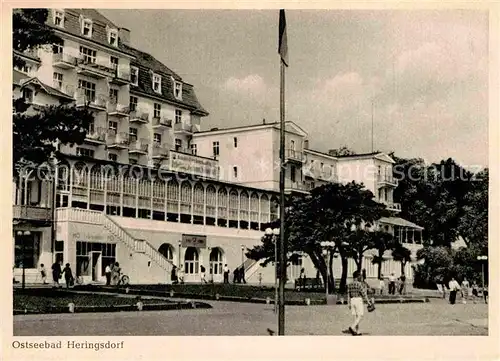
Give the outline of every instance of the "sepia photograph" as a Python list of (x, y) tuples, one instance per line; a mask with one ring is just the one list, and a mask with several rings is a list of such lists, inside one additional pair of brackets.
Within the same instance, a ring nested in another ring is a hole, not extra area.
[(12, 9), (12, 142), (11, 179), (12, 219), (11, 240), (13, 348), (117, 350), (124, 347), (123, 341), (103, 338), (99, 341), (46, 337), (111, 336), (489, 336), (489, 230), (490, 12), (486, 9), (164, 9), (26, 8)]

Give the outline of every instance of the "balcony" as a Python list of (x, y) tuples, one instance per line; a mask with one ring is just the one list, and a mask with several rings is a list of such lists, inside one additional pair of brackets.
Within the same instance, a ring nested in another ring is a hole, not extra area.
[(115, 73), (114, 69), (108, 65), (98, 63), (94, 61), (90, 61), (84, 58), (77, 58), (77, 63), (78, 67), (77, 72), (82, 75), (84, 75), (98, 79), (104, 79), (109, 77), (112, 78)]
[(55, 90), (56, 89), (70, 97), (74, 97), (76, 88), (75, 86), (70, 84), (62, 83), (55, 81), (53, 81), (52, 86)]
[(153, 159), (162, 159), (167, 157), (169, 153), (169, 148), (165, 146), (163, 146), (158, 143), (154, 143), (153, 148), (153, 153), (152, 155)]
[(399, 184), (398, 183), (397, 179), (394, 178), (392, 174), (378, 174), (377, 178), (377, 182), (379, 187), (387, 186), (391, 186), (395, 187)]
[(52, 221), (52, 209), (45, 207), (40, 207), (25, 205), (13, 205), (13, 220), (26, 220), (44, 222), (48, 222)]
[(309, 191), (308, 186), (306, 182), (300, 182), (296, 181), (294, 182), (286, 178), (285, 183), (285, 193), (290, 193), (294, 192), (303, 193), (308, 193)]
[(75, 92), (76, 106), (79, 107), (83, 107), (87, 106), (91, 109), (102, 111), (106, 111), (107, 103), (106, 96), (102, 94), (98, 94), (98, 95), (86, 93), (81, 89), (80, 89)]
[(387, 209), (387, 210), (397, 212), (401, 212), (401, 205), (400, 203), (388, 202), (382, 202), (386, 205)]
[(89, 131), (86, 136), (85, 142), (90, 144), (99, 145), (105, 144), (106, 140), (106, 133), (104, 128), (99, 127), (99, 128), (92, 130)]
[(132, 123), (148, 123), (149, 121), (149, 113), (140, 109), (136, 109), (132, 111), (130, 111), (130, 117), (129, 121)]
[(114, 67), (114, 75), (110, 81), (113, 84), (121, 86), (130, 83), (131, 74), (129, 68), (122, 67), (118, 66), (119, 67)]
[(175, 123), (174, 126), (174, 132), (180, 134), (191, 134), (192, 132), (192, 126), (193, 125), (184, 123), (180, 122), (182, 123)]
[(285, 149), (285, 158), (287, 161), (291, 161), (299, 163), (303, 163), (305, 160), (303, 153), (304, 152), (298, 151), (297, 151), (294, 149)]
[(54, 53), (52, 57), (52, 65), (59, 68), (64, 69), (71, 69), (75, 68), (77, 63), (77, 59), (73, 56), (70, 55), (66, 53)]
[(147, 154), (148, 150), (148, 141), (144, 139), (138, 140), (134, 140), (130, 139), (128, 149), (129, 147), (129, 154), (136, 154), (143, 155)]
[(218, 161), (214, 160), (214, 159), (197, 156), (191, 154), (178, 152), (179, 151), (170, 151), (169, 158), (169, 170), (176, 172), (182, 172), (200, 176), (206, 178), (218, 179), (219, 173)]
[(128, 134), (125, 132), (121, 132), (117, 133), (113, 131), (111, 131), (107, 133), (106, 142), (108, 149), (119, 149), (123, 150), (128, 148), (129, 138)]
[(154, 119), (153, 117), (153, 129), (161, 128), (166, 127), (171, 127), (172, 125), (172, 121), (171, 119), (155, 117)]
[(117, 104), (115, 99), (108, 101), (107, 107), (108, 113), (110, 116), (121, 117), (126, 117), (130, 114), (129, 108), (128, 106), (121, 104)]

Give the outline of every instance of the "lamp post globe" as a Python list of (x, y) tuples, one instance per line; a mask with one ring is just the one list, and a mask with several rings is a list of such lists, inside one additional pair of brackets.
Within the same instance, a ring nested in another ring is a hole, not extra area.
[(280, 229), (278, 228), (273, 229), (272, 231), (275, 236), (279, 236), (280, 232)]
[(268, 237), (269, 236), (273, 235), (273, 229), (269, 228), (267, 228), (265, 229), (265, 233)]

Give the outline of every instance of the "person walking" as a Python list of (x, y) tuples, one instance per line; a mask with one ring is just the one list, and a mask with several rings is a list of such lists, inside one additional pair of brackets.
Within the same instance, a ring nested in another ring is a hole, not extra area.
[(395, 294), (396, 286), (396, 278), (394, 274), (395, 273), (391, 273), (391, 275), (389, 277), (389, 292), (390, 296), (391, 294), (393, 295)]
[(472, 286), (472, 298), (474, 305), (476, 302), (476, 300), (479, 296), (478, 288), (479, 288), (476, 282), (477, 281), (473, 281)]
[(241, 266), (239, 274), (240, 276), (240, 282), (246, 284), (245, 275), (245, 271), (244, 266)]
[(203, 283), (207, 283), (206, 278), (206, 270), (204, 266), (202, 265), (200, 266), (201, 276), (201, 281), (202, 285)]
[(381, 277), (379, 279), (379, 285), (380, 291), (380, 295), (383, 295), (385, 287), (385, 282), (382, 274)]
[(405, 293), (405, 284), (406, 278), (404, 274), (402, 274), (400, 278), (399, 290), (399, 294), (402, 295)]
[(184, 275), (183, 266), (181, 265), (178, 270), (177, 274), (178, 278), (180, 284), (184, 284)]
[(462, 303), (465, 304), (466, 304), (469, 297), (470, 292), (470, 285), (468, 280), (464, 277), (464, 278), (461, 285), (462, 297)]
[(351, 333), (352, 336), (360, 335), (359, 330), (359, 325), (361, 321), (364, 314), (364, 302), (366, 302), (370, 308), (374, 306), (368, 298), (365, 286), (362, 282), (362, 278), (359, 271), (355, 271), (353, 274), (353, 282), (349, 284), (347, 288), (348, 306), (351, 311), (353, 318), (353, 323), (348, 329), (343, 331), (345, 333)]
[(224, 284), (228, 284), (229, 282), (229, 272), (230, 272), (228, 267), (227, 264), (225, 264), (223, 270), (224, 280)]
[(40, 267), (40, 275), (41, 273), (42, 282), (44, 285), (47, 284), (46, 278), (47, 280), (47, 274), (44, 264), (41, 264)]
[(460, 286), (458, 282), (456, 281), (454, 277), (452, 277), (448, 285), (450, 292), (449, 300), (450, 304), (455, 304), (456, 300), (456, 296), (458, 291), (460, 290)]
[(62, 286), (59, 283), (59, 279), (61, 278), (62, 274), (62, 266), (61, 268), (62, 261), (58, 261), (60, 262), (55, 262), (52, 266), (52, 270), (53, 286), (55, 289), (56, 287), (58, 288)]
[(115, 262), (111, 270), (111, 284), (115, 286), (117, 286), (120, 284), (120, 280), (121, 270), (120, 266), (118, 262)]
[(367, 269), (362, 269), (362, 281), (365, 282), (366, 282), (367, 275), (366, 270)]
[(73, 286), (74, 282), (74, 280), (71, 268), (69, 263), (66, 263), (65, 267), (63, 271), (66, 284), (66, 287), (69, 288)]
[(110, 264), (106, 264), (108, 265), (105, 268), (106, 284), (106, 286), (110, 286), (111, 282), (111, 273), (112, 273)]
[(172, 267), (171, 274), (171, 278), (172, 284), (176, 284), (178, 283), (177, 268), (175, 265)]

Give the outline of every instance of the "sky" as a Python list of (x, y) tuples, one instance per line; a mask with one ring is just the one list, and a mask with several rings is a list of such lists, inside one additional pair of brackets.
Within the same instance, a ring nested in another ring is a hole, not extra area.
[[(329, 149), (345, 146), (359, 153), (372, 151), (372, 117), (374, 150), (394, 151), (397, 156), (410, 158), (419, 157), (433, 163), (450, 157), (469, 168), (488, 166), (488, 12), (476, 10), (286, 10), (289, 59), (285, 84), (286, 119), (295, 122), (308, 133), (310, 148), (325, 152)], [(279, 99), (278, 10), (99, 10), (118, 26), (131, 29), (131, 45), (149, 53), (164, 63), (194, 87), (199, 100), (210, 115), (202, 119), (203, 129), (229, 127), (279, 121)]]

